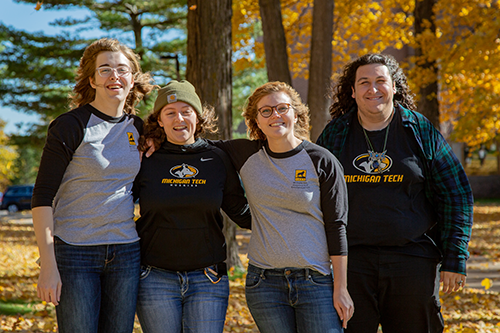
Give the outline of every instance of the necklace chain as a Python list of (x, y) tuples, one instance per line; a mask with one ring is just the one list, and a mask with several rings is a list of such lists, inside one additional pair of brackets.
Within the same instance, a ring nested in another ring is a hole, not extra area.
[(381, 165), (385, 157), (387, 143), (390, 124), (388, 124), (386, 130), (383, 149), (381, 153), (376, 152), (363, 126), (361, 126), (368, 146), (371, 150), (372, 151), (368, 150), (370, 158), (372, 161), (373, 172), (374, 171), (380, 174), (383, 172)]

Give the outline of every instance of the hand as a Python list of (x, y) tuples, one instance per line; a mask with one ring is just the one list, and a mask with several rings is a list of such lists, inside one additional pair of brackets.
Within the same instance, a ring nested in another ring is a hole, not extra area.
[[(155, 148), (154, 143), (152, 139), (147, 139), (146, 141), (146, 145), (149, 147), (145, 154), (145, 155), (148, 159), (155, 151)], [(141, 158), (142, 160), (142, 155)]]
[(466, 280), (466, 276), (458, 273), (451, 272), (445, 271), (441, 271), (440, 276), (440, 281), (442, 284), (442, 291), (446, 293), (449, 293), (457, 291), (464, 287)]
[(333, 300), (334, 306), (340, 318), (343, 323), (343, 329), (347, 328), (347, 323), (352, 317), (354, 313), (354, 305), (352, 300), (346, 288), (342, 288), (339, 290), (334, 290)]
[(56, 266), (52, 267), (48, 266), (44, 268), (42, 264), (40, 271), (37, 288), (37, 294), (40, 299), (48, 303), (52, 302), (56, 306), (58, 305), (60, 300), (62, 283), (61, 281), (59, 272)]

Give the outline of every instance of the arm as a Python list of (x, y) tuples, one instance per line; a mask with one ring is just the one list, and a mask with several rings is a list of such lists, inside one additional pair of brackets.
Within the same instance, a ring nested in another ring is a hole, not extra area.
[(330, 256), (331, 261), (333, 269), (334, 277), (334, 287), (333, 300), (334, 306), (340, 318), (343, 322), (343, 328), (347, 328), (347, 324), (350, 319), (353, 315), (354, 311), (354, 305), (352, 300), (348, 292), (347, 287), (347, 256)]
[(473, 201), (472, 192), (466, 175), (460, 163), (445, 140), (438, 134), (436, 140), (436, 151), (431, 166), (431, 178), (426, 184), (429, 188), (429, 195), (438, 215), (438, 224), (440, 235), (441, 246), (443, 257), (441, 271), (456, 273), (462, 275), (466, 275), (466, 261), (469, 255), (467, 249), (470, 238), (472, 226)]
[(32, 213), (35, 234), (40, 256), (40, 264), (41, 268), (37, 288), (37, 294), (44, 302), (51, 302), (56, 306), (60, 300), (61, 290), (62, 284), (56, 262), (54, 250), (53, 221), (52, 207), (41, 206), (33, 208)]
[(213, 149), (221, 158), (224, 164), (226, 173), (226, 178), (223, 196), (222, 209), (228, 216), (228, 217), (242, 228), (251, 229), (251, 215), (248, 203), (243, 189), (241, 183), (241, 181), (236, 171), (225, 153), (217, 148)]

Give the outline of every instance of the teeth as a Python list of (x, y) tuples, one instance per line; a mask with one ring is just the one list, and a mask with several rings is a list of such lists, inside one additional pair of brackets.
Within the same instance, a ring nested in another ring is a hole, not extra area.
[(269, 126), (274, 127), (275, 127), (283, 125), (285, 123), (274, 123)]

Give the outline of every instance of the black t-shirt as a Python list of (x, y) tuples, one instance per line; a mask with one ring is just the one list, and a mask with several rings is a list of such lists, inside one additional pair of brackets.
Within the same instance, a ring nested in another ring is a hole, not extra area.
[[(366, 139), (362, 128), (357, 119), (353, 122), (340, 158), (343, 165), (349, 198), (349, 211), (347, 233), (349, 246), (369, 246), (384, 247), (393, 251), (427, 257), (438, 257), (439, 253), (433, 242), (426, 234), (435, 222), (433, 210), (425, 195), (423, 165), (420, 159), (418, 144), (402, 125), (400, 114), (396, 109), (395, 114), (389, 126), (385, 155), (380, 155), (383, 151), (387, 128), (377, 131), (366, 131), (369, 140)], [(370, 154), (369, 141), (375, 151)], [(379, 159), (374, 158), (378, 152)]]

